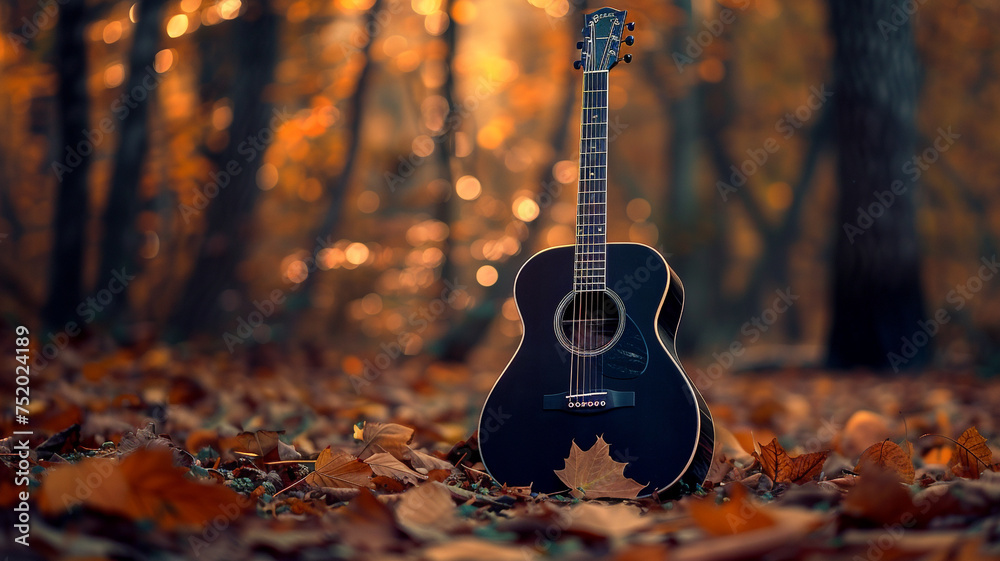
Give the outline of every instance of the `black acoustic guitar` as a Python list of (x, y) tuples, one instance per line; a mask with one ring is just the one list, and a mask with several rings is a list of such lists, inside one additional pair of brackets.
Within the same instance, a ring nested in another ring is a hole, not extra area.
[[(501, 485), (530, 486), (536, 492), (553, 493), (568, 490), (553, 470), (563, 470), (573, 442), (585, 451), (602, 435), (614, 460), (627, 463), (623, 474), (646, 486), (639, 495), (669, 498), (691, 491), (704, 481), (713, 455), (714, 427), (708, 407), (677, 359), (674, 339), (683, 308), (684, 290), (680, 279), (655, 249), (639, 243), (606, 243), (608, 72), (621, 60), (630, 61), (631, 55), (618, 56), (624, 28), (634, 29), (634, 23), (625, 23), (626, 12), (604, 8), (586, 15), (581, 59), (575, 65), (584, 72), (576, 236), (575, 245), (550, 248), (532, 256), (520, 270), (514, 284), (514, 296), (524, 329), (520, 346), (489, 394), (479, 422), (479, 445), (485, 468)], [(633, 44), (631, 35), (623, 42)]]

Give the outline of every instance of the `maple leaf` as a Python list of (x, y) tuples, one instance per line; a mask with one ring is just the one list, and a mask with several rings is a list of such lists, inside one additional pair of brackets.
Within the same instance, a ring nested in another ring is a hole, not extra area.
[(333, 451), (328, 447), (321, 451), (317, 458), (314, 471), (304, 478), (305, 482), (319, 487), (348, 488), (366, 488), (371, 486), (370, 478), (372, 474), (371, 467), (349, 454), (339, 450)]
[(890, 472), (896, 476), (901, 482), (909, 484), (914, 483), (915, 471), (909, 453), (900, 446), (889, 440), (885, 440), (872, 445), (863, 452), (854, 471), (859, 474), (870, 473), (873, 469)]
[(376, 475), (387, 476), (395, 478), (407, 483), (417, 484), (422, 479), (426, 479), (427, 476), (417, 473), (388, 453), (382, 452), (369, 456), (364, 462), (368, 464)]
[(89, 458), (71, 466), (52, 468), (44, 480), (39, 502), (43, 511), (49, 513), (60, 512), (78, 502), (95, 509), (135, 520), (152, 520), (161, 528), (168, 530), (179, 528), (197, 528), (216, 517), (231, 520), (249, 507), (251, 501), (222, 485), (198, 483), (186, 477), (186, 470), (173, 466), (172, 453), (165, 449), (140, 449), (118, 462), (109, 459)]
[(354, 438), (363, 442), (363, 446), (357, 457), (363, 458), (375, 453), (375, 449), (380, 449), (401, 460), (405, 459), (409, 450), (407, 446), (414, 434), (414, 429), (393, 423), (383, 423), (365, 422), (360, 426), (354, 426)]
[(565, 461), (564, 469), (554, 471), (561, 481), (569, 487), (573, 496), (577, 498), (634, 498), (647, 486), (624, 476), (624, 470), (628, 463), (614, 461), (610, 455), (610, 445), (600, 436), (592, 447), (586, 451), (581, 450), (573, 440), (569, 456)]
[(688, 503), (692, 518), (699, 527), (709, 534), (715, 536), (730, 535), (774, 526), (776, 522), (760, 504), (753, 500), (750, 494), (742, 484), (735, 483), (727, 486), (729, 500), (719, 504), (710, 499), (693, 500)]
[(979, 433), (976, 427), (969, 427), (956, 441), (957, 445), (955, 457), (957, 462), (953, 469), (958, 476), (974, 479), (979, 479), (981, 471), (985, 468), (997, 471), (993, 465), (992, 453), (985, 438)]
[(754, 450), (753, 455), (761, 465), (762, 472), (775, 482), (782, 482), (788, 480), (790, 473), (790, 460), (787, 454), (775, 438), (768, 444), (760, 447), (760, 452)]
[(767, 445), (757, 447), (752, 454), (761, 465), (763, 473), (775, 482), (793, 483), (801, 485), (811, 480), (820, 473), (830, 451), (824, 451), (804, 454), (792, 457), (783, 448), (774, 437)]

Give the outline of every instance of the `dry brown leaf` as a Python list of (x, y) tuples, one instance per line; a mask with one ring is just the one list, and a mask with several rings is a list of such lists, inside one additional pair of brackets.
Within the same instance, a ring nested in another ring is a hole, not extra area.
[(728, 494), (728, 500), (720, 504), (716, 504), (712, 498), (692, 500), (688, 504), (692, 518), (699, 527), (707, 533), (714, 536), (730, 535), (775, 526), (775, 521), (758, 502), (754, 501), (745, 487), (737, 482), (726, 487)]
[(496, 543), (477, 538), (461, 538), (429, 547), (423, 553), (423, 557), (430, 561), (480, 561), (486, 559), (493, 561), (525, 561), (526, 557), (524, 545), (508, 545)]
[(403, 493), (395, 509), (396, 517), (401, 528), (413, 538), (424, 541), (443, 540), (448, 539), (448, 534), (461, 526), (463, 522), (456, 515), (456, 508), (450, 492), (446, 485), (436, 482), (428, 482)]
[(417, 484), (421, 479), (426, 479), (425, 475), (417, 473), (388, 453), (382, 452), (369, 456), (364, 462), (370, 466), (373, 472), (377, 475), (392, 477), (400, 480), (406, 483)]
[(367, 488), (371, 486), (372, 468), (355, 457), (341, 450), (334, 451), (328, 447), (321, 451), (317, 458), (314, 471), (305, 477), (304, 481), (309, 484), (321, 487), (344, 488)]
[(565, 461), (564, 469), (554, 471), (561, 481), (569, 487), (573, 496), (577, 498), (635, 498), (646, 485), (625, 477), (624, 472), (627, 463), (614, 461), (610, 455), (610, 446), (601, 435), (590, 449), (583, 451), (572, 441), (569, 457)]
[(186, 470), (174, 466), (172, 452), (164, 449), (140, 449), (118, 462), (95, 458), (87, 459), (73, 465), (51, 469), (43, 481), (39, 503), (45, 512), (59, 512), (79, 502), (98, 510), (127, 517), (133, 520), (153, 520), (161, 529), (198, 528), (217, 516), (232, 521), (251, 505), (250, 500), (222, 485), (198, 483), (186, 477)]
[(856, 521), (862, 526), (874, 524), (886, 527), (906, 523), (908, 518), (911, 522), (917, 519), (913, 501), (907, 488), (900, 483), (898, 473), (881, 469), (872, 463), (868, 472), (863, 477), (858, 477), (856, 485), (849, 490), (843, 502), (842, 512), (847, 522)]
[(389, 453), (396, 458), (401, 460), (405, 459), (409, 450), (407, 446), (414, 434), (414, 429), (393, 423), (386, 423), (364, 422), (362, 426), (354, 426), (354, 438), (363, 442), (362, 449), (358, 452), (358, 457), (364, 459), (380, 450)]
[(760, 452), (754, 451), (753, 456), (760, 462), (763, 473), (769, 477), (772, 481), (779, 482), (786, 482), (790, 480), (791, 469), (790, 460), (788, 455), (775, 438), (768, 444), (760, 447)]
[(983, 469), (993, 469), (992, 453), (985, 438), (979, 433), (976, 427), (969, 427), (957, 440), (957, 445), (955, 457), (957, 462), (954, 468), (955, 473), (961, 477), (965, 477), (978, 480)]
[(791, 461), (789, 477), (792, 483), (801, 485), (810, 481), (815, 477), (820, 474), (830, 452), (828, 451), (820, 451), (822, 452), (808, 453), (793, 457), (789, 457)]
[(368, 489), (360, 489), (357, 495), (349, 503), (346, 507), (338, 510), (341, 515), (334, 520), (334, 525), (339, 528), (340, 538), (345, 543), (355, 549), (366, 551), (381, 551), (398, 547), (397, 542), (404, 537), (397, 527), (396, 522), (390, 509), (376, 498)]
[(835, 440), (835, 447), (844, 457), (851, 458), (860, 455), (870, 443), (884, 440), (892, 436), (893, 432), (889, 419), (877, 413), (866, 410), (859, 410), (852, 414), (845, 424), (844, 428), (837, 436)]
[(407, 457), (414, 469), (418, 471), (423, 470), (427, 472), (437, 469), (451, 470), (454, 466), (449, 462), (438, 458), (434, 456), (409, 447)]
[(575, 533), (606, 538), (621, 538), (631, 535), (652, 523), (651, 518), (643, 517), (639, 508), (635, 506), (622, 503), (609, 505), (596, 503), (581, 503), (570, 509), (568, 530)]
[(863, 475), (870, 472), (874, 469), (881, 471), (888, 471), (896, 475), (901, 482), (909, 484), (913, 483), (915, 475), (915, 469), (908, 453), (900, 446), (890, 440), (886, 440), (872, 445), (862, 453), (854, 472)]

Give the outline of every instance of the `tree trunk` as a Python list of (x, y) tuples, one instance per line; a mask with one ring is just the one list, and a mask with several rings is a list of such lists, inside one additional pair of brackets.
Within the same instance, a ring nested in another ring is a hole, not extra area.
[[(924, 317), (913, 193), (915, 186), (903, 172), (903, 164), (913, 157), (915, 145), (914, 116), (917, 92), (916, 54), (910, 18), (892, 30), (880, 28), (880, 24), (896, 23), (892, 12), (905, 8), (903, 1), (831, 0), (831, 24), (836, 43), (834, 101), (840, 195), (837, 213), (833, 267), (833, 304), (828, 361), (831, 366), (841, 368), (860, 366), (882, 369), (920, 366), (928, 361), (929, 341), (911, 351), (904, 344), (920, 329), (918, 322)], [(902, 186), (902, 194), (892, 192), (893, 185)], [(870, 212), (871, 220), (859, 216)]]
[[(136, 275), (138, 268), (136, 258), (142, 235), (136, 228), (137, 204), (139, 185), (148, 148), (148, 116), (153, 90), (161, 79), (154, 71), (155, 56), (160, 43), (164, 0), (144, 0), (139, 3), (138, 16), (130, 58), (125, 91), (135, 105), (122, 117), (108, 200), (102, 222), (105, 229), (101, 245), (102, 264), (99, 270), (97, 289), (107, 288), (118, 272), (128, 276)], [(117, 320), (128, 311), (128, 284), (103, 311), (102, 316), (115, 327), (121, 327)], [(141, 98), (131, 92), (146, 92)]]
[(85, 135), (89, 130), (88, 111), (86, 49), (84, 37), (86, 22), (85, 0), (67, 0), (61, 4), (56, 33), (56, 66), (59, 82), (57, 94), (60, 132), (53, 155), (55, 162), (53, 166), (58, 180), (56, 206), (53, 227), (54, 234), (49, 275), (48, 298), (43, 311), (43, 318), (46, 328), (57, 332), (65, 329), (67, 322), (77, 319), (75, 312), (83, 297), (82, 286), (84, 243), (88, 210), (88, 192), (87, 185), (91, 154), (95, 148)]
[(213, 173), (212, 183), (201, 187), (208, 195), (216, 190), (206, 188), (214, 184), (218, 186), (217, 194), (206, 210), (206, 232), (193, 268), (171, 320), (170, 337), (186, 338), (195, 333), (211, 331), (220, 325), (222, 314), (219, 299), (225, 290), (242, 291), (242, 281), (237, 274), (237, 269), (249, 244), (254, 207), (260, 191), (256, 184), (256, 174), (263, 160), (263, 155), (283, 117), (264, 100), (264, 90), (272, 80), (276, 62), (278, 18), (271, 10), (269, 0), (260, 0), (249, 5), (247, 13), (232, 22), (234, 51), (238, 53), (232, 88), (233, 118), (229, 133), (229, 142), (221, 157), (219, 169)]

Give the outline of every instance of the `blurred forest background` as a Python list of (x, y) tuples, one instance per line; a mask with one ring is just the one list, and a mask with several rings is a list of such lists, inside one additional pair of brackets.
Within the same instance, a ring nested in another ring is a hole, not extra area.
[[(573, 242), (581, 75), (574, 68), (583, 12), (602, 5), (549, 0), (13, 0), (0, 5), (0, 308), (5, 331), (27, 322), (44, 363), (71, 347), (148, 346), (158, 341), (222, 350), (305, 349), (354, 377), (407, 356), (466, 363), (498, 375), (519, 340), (520, 326), (510, 290), (518, 268), (534, 251)], [(689, 298), (678, 341), (690, 372), (780, 363), (855, 366), (975, 365), (992, 373), (1000, 362), (1000, 279), (992, 280), (1000, 213), (996, 184), (1000, 174), (1000, 6), (988, 0), (949, 0), (898, 2), (741, 0), (614, 3), (636, 21), (634, 63), (613, 68), (610, 79), (609, 240), (644, 242), (660, 249), (685, 281)], [(786, 312), (775, 291), (796, 296)], [(887, 352), (908, 355), (893, 365)], [(727, 354), (737, 341), (746, 352)]]

